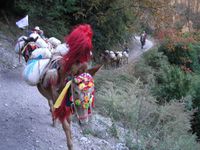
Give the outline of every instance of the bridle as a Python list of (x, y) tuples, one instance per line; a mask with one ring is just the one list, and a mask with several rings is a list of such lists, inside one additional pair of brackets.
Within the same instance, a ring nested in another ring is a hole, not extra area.
[[(76, 105), (77, 105), (76, 100), (74, 94), (75, 94), (74, 89), (75, 89), (74, 84), (76, 84), (75, 81), (75, 77), (72, 78), (71, 87), (71, 94), (72, 92), (71, 99), (72, 97), (71, 101), (72, 101), (71, 107), (72, 109), (70, 110), (74, 110), (74, 112), (80, 124), (81, 124), (81, 120), (83, 120), (89, 117), (90, 115), (91, 117), (91, 113), (89, 114), (87, 113), (83, 115), (80, 116), (78, 113), (77, 107)], [(80, 108), (82, 109), (86, 109), (88, 112), (89, 107), (91, 110), (91, 104), (92, 100), (89, 100), (88, 105), (90, 105), (86, 108)], [(80, 107), (84, 107), (83, 104), (85, 100), (83, 99), (84, 100), (80, 100), (80, 106), (77, 106)], [(92, 93), (90, 99), (93, 99), (93, 96)]]

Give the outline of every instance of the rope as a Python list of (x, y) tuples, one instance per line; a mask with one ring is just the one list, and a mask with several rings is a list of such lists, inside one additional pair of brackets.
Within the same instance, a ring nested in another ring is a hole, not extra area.
[(26, 49), (28, 45), (28, 42), (24, 47), (21, 52), (22, 55)]

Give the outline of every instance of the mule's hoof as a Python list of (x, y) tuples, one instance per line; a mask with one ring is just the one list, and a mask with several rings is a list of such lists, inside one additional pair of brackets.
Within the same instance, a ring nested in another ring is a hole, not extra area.
[(53, 120), (51, 125), (52, 127), (56, 127), (56, 122), (57, 121)]
[(56, 126), (55, 123), (52, 123), (51, 126), (54, 127)]

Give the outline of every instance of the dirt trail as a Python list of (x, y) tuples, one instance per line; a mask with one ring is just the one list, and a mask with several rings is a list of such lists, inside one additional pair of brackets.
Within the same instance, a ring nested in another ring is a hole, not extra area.
[[(21, 75), (23, 67), (18, 67), (16, 68), (7, 70), (6, 72), (1, 72), (0, 75), (0, 114), (0, 150), (62, 150), (66, 150), (65, 136), (60, 124), (58, 122), (56, 127), (54, 129), (51, 125), (51, 118), (47, 101), (44, 97), (41, 96), (36, 87), (28, 86), (23, 80)], [(121, 145), (111, 141), (107, 141), (103, 138), (99, 138), (90, 136), (84, 136), (81, 132), (81, 130), (77, 123), (73, 123), (72, 128), (73, 138), (76, 146), (74, 150), (124, 150), (122, 143)], [(147, 40), (146, 46), (141, 50), (139, 41), (131, 51), (130, 56), (130, 62), (136, 58), (153, 46), (153, 44), (151, 41)], [(17, 59), (17, 54), (13, 55)], [(136, 38), (138, 41), (138, 36)], [(118, 148), (121, 146), (123, 148)]]

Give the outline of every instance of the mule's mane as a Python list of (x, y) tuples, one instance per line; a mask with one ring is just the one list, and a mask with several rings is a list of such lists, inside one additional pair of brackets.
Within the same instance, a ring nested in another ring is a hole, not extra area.
[(64, 66), (65, 71), (68, 72), (71, 68), (73, 64), (80, 63), (88, 62), (91, 58), (91, 52), (93, 47), (92, 42), (92, 38), (93, 32), (90, 25), (86, 24), (82, 25), (80, 25), (74, 28), (70, 34), (65, 37), (65, 41), (66, 43), (69, 47), (70, 51), (64, 56), (63, 60), (65, 61)]

